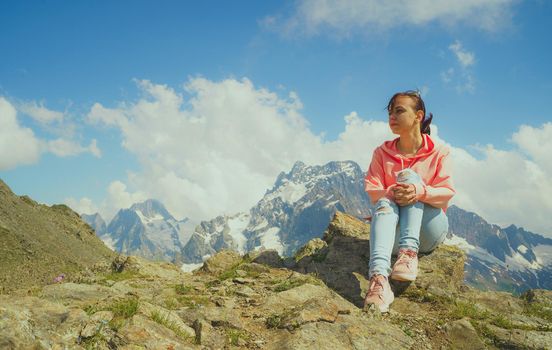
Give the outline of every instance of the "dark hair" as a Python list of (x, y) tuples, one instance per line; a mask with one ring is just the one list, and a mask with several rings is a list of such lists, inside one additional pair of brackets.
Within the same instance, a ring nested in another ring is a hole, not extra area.
[(395, 100), (398, 96), (407, 96), (412, 98), (415, 102), (415, 111), (422, 110), (424, 114), (420, 128), (421, 134), (425, 133), (430, 135), (430, 125), (433, 117), (432, 113), (429, 113), (429, 118), (426, 118), (426, 114), (425, 105), (423, 100), (418, 90), (407, 90), (407, 91), (395, 93), (391, 98), (386, 108), (389, 113), (394, 106)]

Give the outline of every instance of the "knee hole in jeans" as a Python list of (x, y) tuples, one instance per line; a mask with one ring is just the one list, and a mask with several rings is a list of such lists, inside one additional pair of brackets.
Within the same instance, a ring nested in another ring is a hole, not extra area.
[(375, 214), (373, 215), (382, 214), (390, 214), (394, 212), (390, 205), (388, 203), (384, 202), (380, 203), (379, 202), (375, 209)]

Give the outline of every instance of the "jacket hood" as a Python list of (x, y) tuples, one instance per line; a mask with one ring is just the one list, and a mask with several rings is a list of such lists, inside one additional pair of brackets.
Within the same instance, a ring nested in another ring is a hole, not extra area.
[(403, 169), (405, 160), (408, 160), (409, 166), (413, 164), (417, 161), (439, 151), (442, 145), (434, 143), (430, 136), (426, 134), (422, 134), (423, 141), (423, 145), (417, 152), (414, 156), (408, 157), (400, 154), (397, 148), (398, 137), (393, 140), (386, 141), (382, 144), (381, 149), (385, 153), (391, 158), (397, 162), (402, 164)]

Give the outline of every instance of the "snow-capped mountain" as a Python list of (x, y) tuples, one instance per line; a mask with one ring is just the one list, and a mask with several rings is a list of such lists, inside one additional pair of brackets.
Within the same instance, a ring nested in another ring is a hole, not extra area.
[[(369, 216), (371, 205), (364, 189), (364, 173), (358, 164), (352, 161), (333, 161), (321, 166), (308, 166), (298, 160), (288, 173), (281, 171), (271, 189), (267, 190), (262, 199), (247, 212), (224, 215), (196, 224), (188, 220), (176, 221), (159, 201), (150, 200), (119, 211), (104, 232), (100, 216), (83, 216), (97, 231), (100, 238), (115, 250), (127, 254), (137, 254), (148, 258), (184, 263), (183, 268), (195, 267), (220, 249), (231, 249), (243, 253), (257, 249), (274, 249), (284, 256), (289, 256), (311, 239), (321, 237), (332, 217), (337, 210), (362, 218)], [(541, 288), (552, 289), (552, 240), (524, 230), (513, 225), (504, 228), (488, 223), (481, 217), (452, 205), (447, 211), (449, 222), (449, 235), (445, 243), (459, 246), (467, 253), (466, 278), (469, 284), (483, 288), (521, 292), (530, 288)]]
[(459, 246), (467, 253), (468, 259), (466, 263), (466, 279), (469, 284), (485, 289), (504, 290), (520, 293), (530, 288), (537, 288), (552, 289), (552, 239), (546, 238), (540, 235), (526, 231), (513, 225), (504, 228), (488, 223), (477, 214), (465, 211), (456, 206), (452, 206), (446, 211), (449, 219), (449, 235), (445, 243)]
[[(139, 255), (151, 259), (178, 262), (182, 261), (182, 249), (191, 237), (192, 225), (188, 219), (177, 221), (158, 200), (150, 199), (144, 202), (135, 204), (127, 209), (121, 209), (111, 221), (103, 233), (96, 232), (106, 245), (119, 252), (130, 255)], [(92, 221), (92, 217), (98, 218), (99, 214), (95, 216), (81, 216), (94, 228), (97, 221)]]
[(184, 260), (190, 263), (198, 263), (205, 257), (223, 248), (233, 249), (242, 252), (263, 248), (277, 250), (282, 256), (290, 255), (311, 239), (320, 236), (337, 210), (362, 218), (369, 214), (369, 200), (363, 189), (363, 172), (354, 161), (334, 161), (321, 166), (308, 166), (298, 160), (289, 173), (281, 172), (277, 178), (272, 188), (268, 190), (260, 201), (246, 213), (241, 213), (231, 216), (220, 216), (212, 220), (200, 223), (184, 250)]

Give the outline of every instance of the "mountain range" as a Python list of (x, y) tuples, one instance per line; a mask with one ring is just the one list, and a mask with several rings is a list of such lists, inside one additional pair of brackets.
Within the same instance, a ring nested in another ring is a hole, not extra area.
[[(289, 172), (280, 172), (274, 184), (249, 211), (220, 216), (196, 224), (188, 219), (177, 221), (165, 208), (161, 202), (153, 199), (138, 203), (127, 209), (121, 209), (107, 226), (99, 214), (82, 216), (96, 231), (99, 237), (109, 246), (119, 252), (182, 264), (183, 269), (190, 270), (201, 265), (205, 259), (223, 249), (235, 250), (240, 253), (263, 249), (273, 249), (283, 256), (290, 256), (312, 238), (320, 237), (336, 211), (344, 212), (361, 219), (370, 215), (371, 204), (364, 190), (364, 173), (358, 164), (352, 161), (334, 161), (323, 165), (309, 166), (298, 160)], [(520, 293), (530, 288), (552, 289), (552, 240), (513, 225), (503, 228), (489, 223), (476, 214), (452, 205), (447, 211), (449, 222), (449, 233), (445, 244), (457, 245), (467, 253), (465, 281), (479, 288)]]

